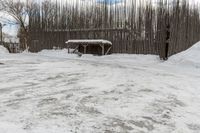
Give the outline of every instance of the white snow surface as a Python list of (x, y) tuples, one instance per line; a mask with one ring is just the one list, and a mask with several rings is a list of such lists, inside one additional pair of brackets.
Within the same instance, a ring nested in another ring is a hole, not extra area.
[(200, 43), (197, 43), (197, 44), (187, 50), (180, 53), (171, 57), (170, 60), (170, 62), (177, 65), (181, 65), (186, 67), (199, 68), (200, 68)]
[(110, 41), (101, 39), (82, 39), (80, 40), (69, 40), (65, 43), (101, 43), (113, 45), (112, 44)]
[(7, 49), (1, 45), (0, 46), (0, 54), (2, 54), (9, 53)]
[(101, 56), (83, 55), (81, 58), (73, 54), (67, 54), (67, 50), (44, 50), (38, 53), (6, 54), (0, 54), (0, 62), (5, 65), (0, 65), (0, 133), (96, 133), (195, 133), (200, 133), (200, 68), (196, 67), (200, 62), (200, 42), (190, 49), (172, 57), (166, 62), (159, 61), (159, 57), (152, 55), (125, 55), (117, 54), (106, 56)]

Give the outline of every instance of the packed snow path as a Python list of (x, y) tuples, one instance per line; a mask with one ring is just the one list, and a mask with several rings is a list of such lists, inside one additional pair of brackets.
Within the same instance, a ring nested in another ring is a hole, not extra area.
[(198, 67), (192, 68), (184, 68), (171, 62), (162, 62), (155, 56), (117, 55), (98, 57), (84, 55), (82, 59), (72, 55), (66, 55), (67, 51), (63, 53), (54, 51), (47, 51), (36, 54), (6, 54), (0, 55), (0, 62), (5, 64), (0, 66), (0, 132), (5, 133), (66, 133), (70, 132), (75, 133), (130, 133), (167, 133), (171, 132), (178, 133), (196, 133), (200, 132), (200, 71)]

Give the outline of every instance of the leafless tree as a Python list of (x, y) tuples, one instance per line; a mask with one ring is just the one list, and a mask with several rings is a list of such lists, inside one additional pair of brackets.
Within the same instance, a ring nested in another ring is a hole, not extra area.
[(19, 0), (0, 0), (0, 11), (13, 18), (14, 19), (10, 19), (12, 20), (7, 19), (7, 22), (12, 23), (20, 26), (18, 33), (18, 36), (20, 36), (22, 42), (20, 42), (21, 44), (21, 48), (23, 49), (27, 49), (28, 47), (29, 29), (29, 25), (28, 27), (30, 17), (32, 14), (33, 9), (34, 5), (34, 3), (27, 2), (29, 1), (23, 2)]

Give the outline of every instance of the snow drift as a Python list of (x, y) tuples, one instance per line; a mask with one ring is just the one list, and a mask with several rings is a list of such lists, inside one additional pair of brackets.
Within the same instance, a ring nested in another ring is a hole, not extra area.
[[(152, 64), (156, 65), (163, 64), (163, 62), (160, 62), (158, 56), (152, 55), (142, 55), (130, 54), (132, 55), (124, 54), (113, 54), (105, 56), (98, 56), (88, 55), (84, 55), (80, 58), (76, 58), (78, 57), (74, 54), (68, 54), (68, 50), (66, 49), (60, 49), (56, 50), (43, 50), (37, 54), (41, 55), (39, 56), (43, 56), (55, 58), (74, 59), (96, 61), (103, 62), (122, 63), (124, 64), (125, 63), (128, 65), (132, 64), (137, 65), (148, 65)], [(182, 67), (193, 68), (197, 69), (200, 68), (200, 42), (199, 42), (195, 44), (190, 48), (185, 51), (182, 52), (175, 55), (171, 56), (167, 62), (164, 62), (164, 64), (167, 64), (179, 67), (181, 66)]]
[(2, 54), (9, 53), (7, 49), (4, 47), (0, 45), (0, 54)]
[(168, 63), (171, 63), (176, 65), (180, 65), (186, 67), (200, 68), (200, 42), (197, 43), (192, 47), (187, 50), (172, 56), (169, 60)]

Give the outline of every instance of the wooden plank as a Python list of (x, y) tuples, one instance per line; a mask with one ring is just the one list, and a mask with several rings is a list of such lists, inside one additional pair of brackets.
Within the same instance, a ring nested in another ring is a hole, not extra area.
[(110, 51), (112, 47), (113, 46), (110, 46), (105, 54), (105, 55), (109, 55), (108, 54)]
[(100, 44), (100, 46), (102, 49), (102, 55), (106, 54), (105, 53), (104, 51), (105, 49), (105, 45), (104, 44)]
[(77, 49), (78, 49), (80, 45), (77, 45), (73, 51), (72, 53), (75, 53)]
[(88, 44), (82, 44), (82, 45), (84, 48), (84, 54), (88, 53), (87, 52), (87, 48)]

